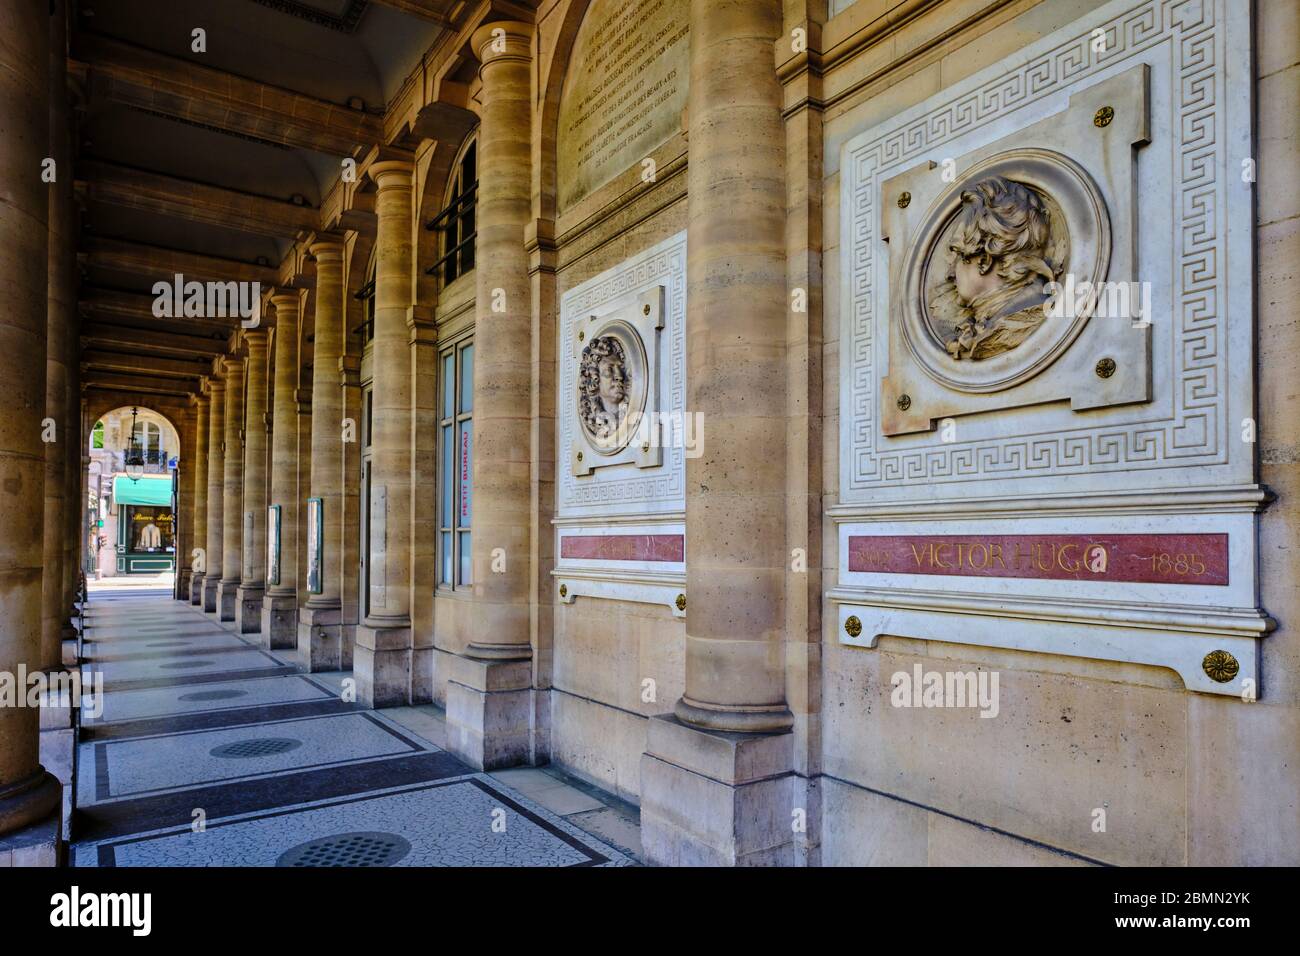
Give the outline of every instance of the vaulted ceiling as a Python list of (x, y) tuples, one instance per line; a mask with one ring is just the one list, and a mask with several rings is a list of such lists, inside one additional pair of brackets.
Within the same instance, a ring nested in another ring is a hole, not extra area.
[[(178, 272), (199, 281), (257, 280), (268, 286), (295, 237), (316, 227), (321, 198), (338, 175), (342, 159), (380, 141), (383, 109), (428, 49), (467, 7), (463, 0), (76, 0), (70, 42), (71, 69), (84, 79), (84, 107), (79, 117), (77, 184), (83, 207), (80, 240), (83, 381), (90, 387), (125, 388), (168, 396), (193, 392), (212, 355), (223, 350), (234, 320), (156, 320), (151, 312), (153, 284)], [(202, 30), (202, 51), (196, 51), (195, 30)]]

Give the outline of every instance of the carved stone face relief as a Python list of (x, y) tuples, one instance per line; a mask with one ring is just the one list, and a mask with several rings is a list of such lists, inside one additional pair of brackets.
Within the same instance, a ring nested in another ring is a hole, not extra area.
[(640, 407), (633, 408), (633, 395), (638, 390), (636, 363), (629, 353), (631, 343), (618, 334), (603, 334), (592, 339), (582, 351), (578, 375), (578, 418), (593, 447), (602, 452), (616, 451), (626, 446), (639, 422)]
[(1059, 280), (1068, 265), (1069, 233), (1062, 213), (1054, 201), (1031, 186), (1003, 176), (992, 176), (974, 182), (961, 191), (959, 210), (944, 229), (927, 269), (925, 318), (930, 332), (954, 360), (976, 362), (1016, 349), (1039, 330), (1046, 320), (1047, 284)]
[(1068, 275), (1094, 283), (1106, 276), (1110, 247), (1109, 219), (1103, 199), (1087, 172), (1063, 154), (1042, 149), (1023, 148), (1000, 153), (974, 166), (943, 192), (916, 222), (917, 231), (903, 258), (898, 295), (899, 333), (913, 359), (935, 382), (961, 392), (989, 392), (1007, 389), (1040, 374), (1067, 350), (1089, 320), (1090, 313), (1052, 314), (1050, 289), (1056, 291)]
[(565, 350), (560, 385), (568, 401), (562, 401), (560, 432), (568, 456), (570, 475), (585, 480), (599, 475), (598, 481), (623, 481), (637, 469), (659, 468), (663, 460), (663, 444), (657, 436), (660, 393), (659, 338), (665, 322), (663, 285), (656, 286), (628, 292), (611, 292), (600, 311), (585, 311), (566, 319), (565, 337), (570, 347)]

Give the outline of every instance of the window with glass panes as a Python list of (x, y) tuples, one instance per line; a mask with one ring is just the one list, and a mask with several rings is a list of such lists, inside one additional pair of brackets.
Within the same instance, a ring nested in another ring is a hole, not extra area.
[(426, 224), (427, 229), (442, 233), (441, 257), (427, 270), (427, 274), (436, 275), (444, 286), (474, 269), (477, 187), (476, 140), (469, 140), (449, 180), (446, 206), (437, 216)]
[(472, 583), (471, 547), (472, 493), (472, 474), (473, 344), (468, 339), (441, 352), (441, 385), (439, 419), (439, 583), (444, 587), (466, 586)]
[(363, 303), (363, 322), (351, 331), (359, 337), (364, 350), (374, 338), (374, 317), (376, 302), (376, 283), (377, 257), (372, 256), (367, 273), (367, 281), (354, 297)]

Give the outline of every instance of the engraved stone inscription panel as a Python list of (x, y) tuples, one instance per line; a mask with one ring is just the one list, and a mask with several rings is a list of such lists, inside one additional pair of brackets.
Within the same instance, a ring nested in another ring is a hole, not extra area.
[(558, 202), (561, 208), (569, 206), (649, 155), (679, 129), (688, 89), (688, 10), (685, 0), (593, 0), (578, 33), (561, 101), (557, 133), (559, 156)]

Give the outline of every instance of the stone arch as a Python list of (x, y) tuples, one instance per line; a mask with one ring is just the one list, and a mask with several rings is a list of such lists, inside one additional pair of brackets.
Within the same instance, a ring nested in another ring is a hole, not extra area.
[(440, 139), (435, 139), (417, 155), (417, 181), (418, 197), (415, 227), (417, 233), (415, 251), (416, 303), (423, 305), (437, 302), (439, 288), (436, 276), (426, 273), (442, 254), (437, 232), (427, 228), (427, 224), (443, 210), (451, 177), (466, 146), (478, 132), (478, 117), (470, 111), (457, 108), (455, 112), (458, 122), (441, 124), (441, 129), (446, 130)]
[(180, 419), (179, 410), (170, 408), (170, 403), (158, 402), (157, 396), (139, 395), (137, 400), (123, 402), (120, 393), (87, 400), (85, 449), (90, 450), (91, 434), (96, 423), (116, 412), (124, 411), (129, 419), (132, 406), (162, 420), (174, 441), (169, 445), (176, 450), (178, 459), (183, 455), (184, 436), (173, 417)]
[(547, 38), (551, 56), (540, 82), (540, 160), (534, 162), (532, 171), (535, 218), (552, 221), (557, 217), (558, 195), (558, 130), (560, 106), (564, 83), (580, 27), (593, 0), (572, 0), (561, 15), (555, 35)]

